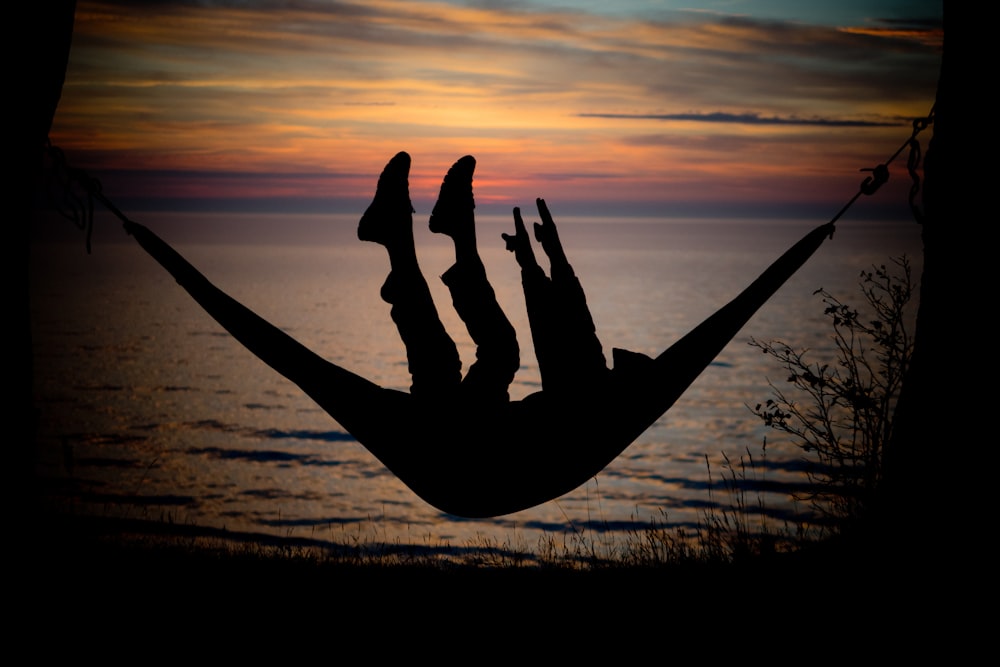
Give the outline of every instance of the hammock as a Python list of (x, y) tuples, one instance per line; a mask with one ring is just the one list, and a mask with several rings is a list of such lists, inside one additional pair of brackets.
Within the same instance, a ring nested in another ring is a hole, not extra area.
[(143, 225), (126, 220), (125, 229), (212, 317), (250, 351), (305, 392), (419, 497), (445, 513), (472, 518), (500, 516), (536, 506), (574, 490), (606, 467), (672, 406), (763, 304), (780, 288), (834, 231), (833, 220), (814, 229), (797, 242), (736, 297), (655, 358), (615, 349), (614, 364), (604, 385), (572, 398), (539, 391), (520, 400), (484, 407), (420, 402), (408, 393), (382, 387), (319, 356), (217, 288), (176, 251)]

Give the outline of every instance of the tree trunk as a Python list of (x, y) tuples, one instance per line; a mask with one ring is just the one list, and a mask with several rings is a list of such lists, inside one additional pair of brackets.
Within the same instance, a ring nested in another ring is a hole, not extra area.
[(22, 97), (15, 100), (14, 147), (12, 158), (14, 214), (14, 246), (24, 259), (11, 284), (14, 293), (11, 303), (15, 311), (10, 319), (17, 323), (10, 345), (25, 352), (15, 368), (15, 397), (11, 403), (12, 412), (10, 423), (17, 424), (11, 456), (15, 459), (12, 469), (15, 523), (25, 522), (22, 532), (13, 532), (18, 537), (34, 538), (37, 529), (36, 512), (40, 498), (36, 475), (36, 434), (37, 418), (33, 392), (34, 381), (33, 346), (31, 331), (29, 266), (31, 246), (33, 207), (32, 195), (38, 184), (48, 135), (61, 94), (69, 56), (75, 13), (75, 0), (49, 0), (35, 3), (24, 3), (24, 20), (17, 21), (21, 45), (28, 45), (22, 59), (32, 64), (23, 69)]
[(962, 263), (972, 264), (963, 226), (975, 223), (958, 218), (958, 206), (945, 182), (949, 171), (958, 168), (948, 148), (951, 115), (948, 64), (943, 54), (934, 111), (933, 132), (924, 160), (923, 205), (925, 217), (922, 230), (924, 261), (912, 360), (904, 381), (894, 420), (894, 431), (885, 451), (879, 501), (868, 527), (866, 543), (882, 548), (891, 560), (903, 559), (932, 565), (955, 547), (950, 536), (963, 510), (956, 505), (957, 497), (946, 491), (955, 480), (955, 462), (959, 451), (975, 452), (974, 436), (964, 427), (984, 418), (970, 404), (970, 392), (981, 391), (967, 384), (964, 373), (976, 362), (962, 358), (989, 350), (962, 350), (963, 321), (974, 315), (966, 310), (967, 300), (961, 297), (974, 287), (968, 268), (959, 268)]

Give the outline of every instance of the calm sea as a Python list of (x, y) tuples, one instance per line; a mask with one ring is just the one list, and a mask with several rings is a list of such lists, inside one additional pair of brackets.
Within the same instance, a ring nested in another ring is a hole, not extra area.
[[(811, 511), (790, 493), (804, 483), (802, 452), (764, 427), (748, 408), (772, 396), (769, 380), (781, 386), (785, 373), (776, 362), (748, 344), (749, 339), (781, 340), (825, 363), (834, 360), (830, 325), (815, 289), (823, 287), (852, 305), (863, 306), (857, 280), (861, 271), (906, 254), (919, 278), (920, 228), (913, 222), (840, 221), (836, 235), (752, 319), (672, 409), (599, 475), (572, 493), (530, 510), (493, 519), (469, 520), (443, 514), (416, 497), (311, 400), (235, 342), (108, 215), (97, 219), (91, 255), (86, 252), (83, 233), (63, 219), (41, 222), (31, 261), (35, 392), (40, 421), (38, 469), (55, 499), (76, 511), (341, 543), (395, 543), (433, 549), (493, 546), (533, 549), (541, 543), (584, 538), (603, 545), (656, 523), (697, 527), (713, 508), (728, 508), (737, 500), (725, 490), (725, 456), (734, 463), (754, 457), (744, 501), (777, 526)], [(389, 265), (382, 248), (355, 240), (356, 216), (151, 214), (134, 217), (172, 244), (218, 286), (325, 358), (386, 386), (406, 389), (409, 383), (404, 350), (378, 292)], [(699, 220), (638, 220), (612, 223), (567, 218), (560, 223), (560, 235), (585, 289), (606, 354), (615, 346), (655, 355), (732, 298), (784, 250), (821, 221)], [(510, 392), (517, 399), (540, 388), (516, 265), (499, 236), (509, 222), (481, 218), (478, 236), (489, 276), (522, 344), (522, 367)], [(449, 242), (417, 225), (418, 252), (442, 316), (468, 364), (473, 348), (438, 277), (451, 263)], [(414, 432), (412, 446), (431, 435)]]

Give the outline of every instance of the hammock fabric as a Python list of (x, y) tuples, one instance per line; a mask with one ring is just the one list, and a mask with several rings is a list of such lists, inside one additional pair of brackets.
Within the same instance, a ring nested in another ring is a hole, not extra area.
[(736, 297), (655, 358), (615, 349), (613, 366), (602, 385), (568, 397), (540, 391), (519, 400), (485, 406), (420, 401), (409, 393), (385, 388), (325, 360), (214, 286), (176, 251), (143, 225), (127, 220), (125, 229), (212, 317), (250, 351), (306, 393), (425, 502), (447, 513), (470, 518), (499, 516), (530, 508), (574, 490), (607, 466), (672, 406), (763, 304), (781, 287), (834, 231), (833, 222), (819, 226), (800, 239)]

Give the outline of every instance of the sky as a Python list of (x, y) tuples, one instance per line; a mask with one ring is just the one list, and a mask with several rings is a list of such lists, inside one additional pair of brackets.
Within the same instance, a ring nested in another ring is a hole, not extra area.
[[(706, 216), (789, 216), (833, 214), (856, 193), (867, 169), (891, 157), (910, 136), (912, 120), (930, 113), (936, 91), (943, 31), (941, 0), (815, 0), (572, 0), (503, 2), (496, 0), (115, 0), (106, 2), (78, 1), (66, 81), (49, 137), (73, 164), (101, 180), (103, 193), (124, 210), (200, 210), (364, 212), (384, 163), (402, 149), (412, 155), (411, 193), (417, 212), (429, 212), (448, 166), (466, 153), (476, 156), (476, 211), (501, 215), (543, 196), (558, 210), (581, 215)], [(908, 189), (904, 157), (893, 170), (892, 187)]]

